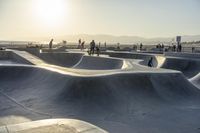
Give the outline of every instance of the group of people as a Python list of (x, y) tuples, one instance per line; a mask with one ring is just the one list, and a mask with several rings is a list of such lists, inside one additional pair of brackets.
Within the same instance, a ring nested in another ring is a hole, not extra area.
[[(93, 39), (90, 43), (88, 51), (89, 56), (90, 55), (94, 55), (96, 50), (96, 54), (99, 56), (100, 52), (100, 47), (99, 49), (100, 46), (100, 42), (98, 47)], [(78, 42), (78, 48), (82, 49), (81, 50), (82, 52), (84, 48), (85, 50), (85, 48), (84, 44), (85, 46), (85, 41), (81, 41), (81, 39), (79, 39)]]
[(90, 48), (88, 52), (89, 55), (94, 55), (96, 49), (96, 53), (99, 57), (100, 52), (100, 48), (97, 46), (96, 45), (94, 40), (93, 39), (90, 43)]
[(160, 43), (156, 45), (156, 48), (160, 50), (160, 51), (164, 50), (165, 47), (164, 44), (160, 44)]
[[(100, 42), (98, 47), (97, 45), (96, 47), (96, 44), (94, 40), (93, 39), (90, 43), (90, 47), (88, 51), (89, 56), (90, 55), (94, 55), (95, 53), (96, 50), (96, 53), (99, 57), (100, 51)], [(82, 52), (85, 48), (85, 41), (82, 41), (80, 38), (78, 41), (78, 48), (82, 49), (81, 50)], [(52, 49), (53, 45), (53, 43), (54, 39), (51, 39), (49, 43), (49, 49)], [(105, 45), (106, 47), (106, 42)]]
[(182, 52), (182, 45), (180, 44), (176, 46), (174, 43), (172, 46), (172, 51), (175, 52)]
[[(96, 50), (96, 53), (99, 57), (100, 51), (100, 47), (99, 49), (100, 45), (100, 42), (98, 47), (97, 45), (96, 47), (96, 44), (94, 40), (93, 39), (90, 43), (90, 47), (88, 51), (89, 56), (90, 55), (94, 55)], [(78, 46), (81, 50), (82, 51), (84, 49), (85, 41), (82, 42), (80, 38), (78, 41)], [(150, 67), (153, 67), (153, 58), (152, 56), (148, 62), (148, 66)], [(52, 49), (53, 43), (53, 39), (51, 39), (51, 41), (49, 43), (49, 48)], [(157, 45), (158, 48), (164, 48), (164, 45)], [(141, 50), (143, 46), (141, 42), (140, 47)], [(105, 45), (106, 47), (106, 42)], [(118, 45), (119, 47), (119, 44)]]
[(85, 47), (84, 44), (85, 46), (85, 41), (81, 41), (81, 39), (79, 39), (78, 44), (78, 48), (82, 49), (81, 50), (82, 52)]
[[(96, 46), (95, 42), (93, 39), (90, 43), (89, 49), (88, 52), (89, 55), (94, 55), (94, 54), (96, 50), (97, 55), (101, 54), (100, 53), (100, 44), (99, 42), (99, 46)], [(168, 47), (171, 48), (172, 51), (177, 52), (182, 52), (182, 46), (183, 45), (179, 44), (178, 45), (172, 44), (172, 47)], [(82, 52), (85, 48), (85, 41), (82, 41), (80, 38), (78, 41), (78, 48), (82, 49), (81, 50)], [(164, 44), (159, 44), (155, 46), (157, 47), (155, 48), (161, 49), (159, 50), (164, 50), (164, 46), (165, 48)], [(49, 43), (49, 49), (52, 49), (53, 45), (53, 43), (54, 39), (51, 39)], [(143, 48), (143, 44), (141, 42), (139, 46), (140, 52)], [(133, 45), (133, 50), (137, 50), (137, 45)], [(194, 52), (194, 48), (192, 48), (192, 52)], [(118, 47), (116, 48), (119, 48), (119, 43), (117, 45)], [(106, 47), (106, 41), (105, 43), (105, 49)]]

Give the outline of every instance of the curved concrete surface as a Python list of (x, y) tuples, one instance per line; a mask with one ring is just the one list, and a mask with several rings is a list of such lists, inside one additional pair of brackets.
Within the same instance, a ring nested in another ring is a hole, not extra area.
[(118, 69), (122, 69), (124, 61), (123, 63), (123, 60), (111, 58), (99, 57), (87, 56), (83, 56), (81, 60), (75, 65), (72, 67), (78, 69), (83, 69), (98, 70), (103, 70)]
[(153, 57), (153, 63), (154, 67), (158, 68), (162, 68), (176, 70), (180, 71), (190, 80), (192, 84), (199, 88), (200, 88), (200, 74), (199, 76), (200, 68), (200, 58), (199, 60), (200, 54), (182, 53), (165, 53), (165, 55), (154, 55), (150, 54), (132, 53), (127, 52), (125, 53), (120, 52), (116, 53), (110, 52), (105, 52), (104, 54), (108, 53), (107, 54), (113, 57), (120, 57), (125, 58), (132, 59), (137, 63), (142, 65), (147, 66), (148, 62), (151, 57)]
[[(42, 52), (38, 50), (40, 49), (26, 49), (26, 51), (38, 57), (47, 63), (60, 66), (65, 67), (71, 67), (78, 63), (81, 58), (82, 58), (83, 54), (84, 53), (75, 53), (69, 52), (71, 53), (65, 52), (56, 52), (52, 50), (49, 51), (51, 52), (44, 52), (45, 50)], [(48, 49), (47, 49), (48, 51), (50, 50)]]
[[(172, 55), (170, 56), (166, 56), (143, 53), (139, 53), (119, 52), (103, 52), (113, 57), (130, 58), (137, 59), (136, 63), (146, 66), (147, 66), (148, 62), (151, 57), (153, 57), (153, 63), (154, 67), (159, 68), (171, 69), (181, 71), (187, 78), (191, 78), (198, 74), (200, 69), (200, 60), (198, 59), (199, 55), (198, 54), (178, 53), (165, 53), (165, 55)], [(127, 67), (125, 66), (127, 61), (123, 61), (123, 66), (122, 64), (122, 60), (118, 60), (118, 62), (115, 58), (113, 63), (113, 59), (108, 60), (107, 58), (103, 58), (89, 57), (85, 57), (81, 56), (84, 54), (76, 53), (43, 53), (39, 55), (43, 58), (43, 59), (48, 61), (52, 64), (63, 66), (70, 66), (74, 65), (73, 68), (79, 69), (104, 70), (119, 69)], [(134, 67), (131, 65), (129, 65), (129, 69), (130, 68)], [(67, 58), (67, 60), (65, 63), (65, 58)], [(195, 85), (197, 84), (195, 81)], [(32, 53), (34, 53), (33, 50)], [(174, 56), (176, 57), (171, 57)]]
[(73, 66), (80, 61), (82, 57), (83, 55), (84, 54), (76, 53), (41, 53), (37, 56), (46, 62), (50, 64), (61, 66), (66, 67), (71, 67)]
[(39, 48), (25, 48), (27, 49), (21, 48), (21, 49), (19, 48), (16, 50), (25, 51), (39, 58), (45, 62), (53, 65), (56, 65), (64, 67), (71, 67), (78, 63), (81, 59), (84, 54), (82, 53), (77, 53), (69, 52), (71, 53), (61, 51), (60, 53), (59, 49), (43, 49), (41, 52)]
[[(0, 106), (0, 122), (2, 125), (15, 124), (23, 122), (23, 119), (18, 120), (19, 117), (25, 118), (29, 120), (39, 120), (51, 118), (71, 118), (86, 121), (107, 131), (113, 133), (119, 133), (123, 132), (130, 133), (134, 132), (147, 133), (169, 133), (167, 132), (175, 133), (179, 132), (184, 133), (192, 133), (198, 131), (200, 119), (200, 91), (196, 88), (179, 72), (142, 72), (134, 72), (97, 76), (76, 76), (59, 73), (36, 67), (28, 66), (0, 66)], [(5, 121), (5, 116), (10, 118)], [(11, 116), (18, 116), (16, 117), (10, 117)]]
[(22, 57), (18, 55), (11, 51), (0, 51), (0, 60), (3, 64), (3, 62), (7, 64), (33, 64), (27, 60), (26, 60)]
[(166, 59), (162, 66), (161, 67), (163, 68), (177, 70), (183, 72), (183, 73), (187, 78), (191, 78), (198, 74), (200, 71), (200, 60), (198, 59), (181, 58), (170, 57), (166, 57)]
[[(125, 69), (114, 69), (121, 68), (124, 61), (120, 59), (83, 56), (82, 60), (74, 66), (76, 69), (65, 68), (46, 64), (40, 59), (21, 51), (12, 51), (17, 55), (23, 57), (22, 59), (30, 62), (36, 66), (28, 65), (14, 64), (0, 65), (0, 124), (2, 131), (8, 132), (12, 129), (22, 128), (32, 126), (31, 121), (40, 122), (46, 119), (62, 118), (82, 120), (85, 126), (89, 123), (97, 129), (101, 128), (101, 131), (106, 131), (112, 133), (161, 133), (175, 133), (179, 132), (184, 133), (194, 133), (199, 132), (200, 114), (200, 91), (197, 87), (200, 79), (198, 75), (193, 79), (189, 80), (180, 72), (165, 69), (149, 68), (130, 61), (128, 59), (124, 59), (128, 67)], [(160, 67), (166, 60), (162, 56), (156, 55), (157, 56), (145, 54), (145, 57), (140, 55), (138, 58), (145, 60), (152, 56), (157, 60), (157, 67)], [(30, 129), (33, 133), (48, 129), (62, 131), (64, 127), (59, 127), (56, 125), (48, 126)], [(80, 68), (87, 68), (94, 65), (101, 66), (101, 71), (89, 69), (87, 70), (77, 69)], [(113, 59), (115, 63), (109, 64), (104, 63)], [(102, 68), (112, 67), (112, 70), (103, 70)], [(139, 61), (141, 65), (145, 61)], [(46, 125), (51, 122), (45, 122)], [(72, 123), (68, 124), (73, 127)], [(78, 126), (75, 129), (82, 127)], [(195, 79), (197, 82), (195, 85)], [(88, 63), (89, 61), (92, 65)]]
[(3, 133), (41, 133), (84, 133), (92, 133), (90, 132), (98, 133), (107, 133), (107, 132), (95, 126), (85, 122), (79, 120), (69, 119), (45, 119), (47, 120), (42, 120), (30, 122), (22, 123), (21, 124), (9, 125), (0, 127), (0, 132)]
[[(106, 53), (113, 57), (117, 57), (133, 59), (140, 59), (140, 61), (138, 63), (142, 65), (147, 66), (148, 62), (151, 57), (153, 57), (153, 63), (154, 67), (158, 68), (162, 68), (176, 70), (183, 72), (183, 73), (187, 78), (191, 78), (198, 74), (200, 71), (200, 60), (198, 59), (199, 55), (191, 54), (169, 53), (165, 55), (172, 55), (170, 56), (156, 55), (150, 54), (126, 53), (117, 53), (109, 52), (111, 53)], [(191, 57), (194, 56), (194, 58)]]
[(111, 57), (121, 58), (126, 59), (134, 59), (139, 60), (138, 63), (142, 65), (147, 66), (148, 62), (151, 57), (153, 57), (153, 63), (154, 67), (155, 67), (159, 68), (164, 62), (165, 61), (165, 57), (161, 56), (162, 55), (157, 55), (145, 53), (138, 53), (122, 52), (103, 52), (103, 54), (107, 54)]
[(71, 67), (77, 69), (82, 69), (99, 70), (106, 70), (117, 69), (121, 69), (123, 66), (123, 60), (119, 59), (110, 58), (102, 57), (86, 56), (82, 53), (69, 53), (63, 52), (65, 53), (58, 52), (60, 53), (54, 52), (52, 52), (47, 53), (39, 53), (35, 55), (44, 61), (50, 64), (56, 65), (64, 67)]

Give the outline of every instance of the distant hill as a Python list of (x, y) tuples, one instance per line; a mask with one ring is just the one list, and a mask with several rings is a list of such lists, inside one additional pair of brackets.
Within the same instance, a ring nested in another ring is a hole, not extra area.
[[(56, 42), (62, 42), (60, 41), (65, 40), (68, 42), (78, 42), (78, 40), (79, 38), (87, 42), (88, 44), (91, 40), (95, 40), (97, 43), (100, 42), (102, 43), (107, 42), (107, 44), (114, 44), (118, 43), (123, 44), (132, 44), (141, 43), (148, 44), (165, 43), (169, 43), (176, 40), (175, 37), (167, 37), (147, 38), (136, 36), (117, 36), (100, 34), (98, 35), (80, 34), (79, 35), (75, 35), (57, 36), (53, 37)], [(182, 42), (187, 42), (200, 41), (200, 35), (184, 35), (186, 36), (182, 36)], [(52, 37), (36, 37), (28, 38), (28, 37), (23, 40), (27, 40), (39, 42), (44, 42), (48, 43), (49, 41)], [(21, 43), (25, 43), (26, 42), (20, 41)]]
[(186, 42), (199, 41), (200, 41), (200, 35), (186, 35), (188, 36), (183, 36), (182, 39), (183, 43), (185, 41)]
[[(91, 42), (89, 41), (94, 40), (97, 42), (105, 43), (103, 42), (112, 43), (118, 43), (118, 42), (122, 44), (127, 44), (142, 43), (150, 44), (159, 43), (165, 43), (172, 42), (174, 40), (175, 42), (176, 38), (175, 40), (176, 37), (169, 37), (163, 38), (159, 37), (155, 38), (146, 38), (135, 36), (121, 36), (103, 35), (92, 35), (83, 34), (79, 35), (73, 35), (61, 36), (56, 39), (63, 39), (75, 42), (77, 42), (79, 38), (86, 41), (87, 42)], [(187, 36), (182, 36), (182, 41), (190, 42), (195, 41), (200, 41), (200, 35), (193, 35), (189, 36), (189, 35)]]

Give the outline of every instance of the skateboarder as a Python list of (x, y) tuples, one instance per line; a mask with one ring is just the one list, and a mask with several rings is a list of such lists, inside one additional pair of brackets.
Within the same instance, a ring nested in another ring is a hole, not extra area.
[(153, 57), (151, 57), (148, 63), (149, 68), (150, 67), (153, 67)]

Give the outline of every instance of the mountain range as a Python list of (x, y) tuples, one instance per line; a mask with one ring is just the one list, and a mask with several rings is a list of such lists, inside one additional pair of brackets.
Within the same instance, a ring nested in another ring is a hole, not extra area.
[[(98, 35), (80, 34), (77, 35), (68, 35), (49, 37), (25, 37), (21, 39), (16, 40), (12, 40), (13, 41), (17, 41), (24, 42), (32, 41), (37, 42), (44, 42), (48, 43), (51, 38), (54, 38), (55, 42), (62, 42), (62, 40), (67, 40), (65, 41), (70, 42), (77, 43), (80, 38), (82, 41), (86, 41), (87, 44), (93, 40), (98, 43), (98, 42), (110, 44), (114, 44), (118, 43), (123, 44), (131, 44), (142, 43), (147, 44), (166, 43), (171, 43), (176, 41), (176, 36), (174, 37), (163, 37), (151, 38), (147, 38), (136, 36), (118, 36), (98, 34)], [(182, 42), (187, 42), (200, 41), (200, 35), (186, 35), (182, 36)], [(0, 41), (1, 43), (4, 41)], [(10, 40), (8, 40), (8, 41), (12, 41)]]
[[(55, 39), (70, 41), (68, 42), (78, 42), (78, 39), (81, 39), (87, 42), (91, 42), (89, 41), (94, 40), (97, 42), (98, 42), (105, 43), (103, 42), (112, 43), (131, 44), (140, 43), (152, 44), (157, 43), (166, 43), (175, 42), (176, 40), (176, 36), (174, 37), (163, 37), (151, 38), (147, 38), (136, 36), (122, 36), (104, 35), (95, 35), (82, 34), (78, 35), (73, 35), (59, 36)], [(185, 35), (183, 36), (182, 37), (182, 42), (189, 42), (196, 41), (200, 41), (200, 35)]]

